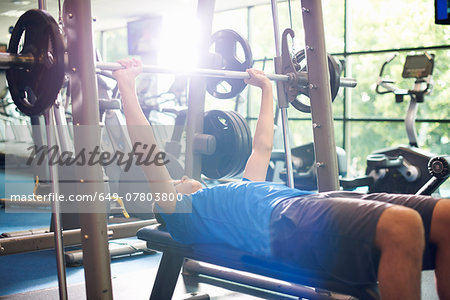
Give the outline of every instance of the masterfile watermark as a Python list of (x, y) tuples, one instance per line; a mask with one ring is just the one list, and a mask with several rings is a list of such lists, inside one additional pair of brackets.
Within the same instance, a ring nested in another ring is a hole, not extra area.
[[(150, 217), (154, 203), (170, 201), (181, 203), (182, 195), (178, 193), (168, 193), (166, 188), (169, 179), (157, 176), (157, 168), (167, 168), (173, 179), (179, 179), (184, 175), (181, 156), (166, 144), (172, 139), (172, 132), (184, 129), (173, 126), (124, 126), (105, 123), (104, 127), (87, 125), (57, 125), (53, 139), (46, 137), (47, 130), (41, 126), (13, 125), (7, 126), (4, 138), (7, 142), (3, 144), (1, 149), (4, 154), (5, 170), (0, 187), (0, 197), (4, 200), (6, 212), (49, 212), (54, 204), (59, 206), (60, 213), (116, 213), (124, 208), (132, 216), (145, 214), (145, 217)], [(128, 135), (129, 131), (143, 133), (144, 139), (134, 143)], [(182, 154), (185, 148), (184, 140), (180, 138), (181, 149), (177, 150)], [(145, 138), (146, 133), (155, 135), (155, 141)], [(147, 177), (150, 169), (152, 174), (150, 183)]]
[(114, 151), (113, 153), (106, 151), (101, 151), (99, 146), (95, 146), (93, 150), (89, 151), (84, 148), (77, 152), (69, 151), (60, 151), (59, 146), (55, 145), (50, 147), (46, 145), (40, 146), (34, 145), (27, 148), (31, 152), (26, 162), (29, 167), (34, 163), (38, 165), (47, 164), (50, 166), (56, 165), (63, 166), (93, 166), (97, 164), (103, 166), (108, 166), (115, 163), (123, 168), (125, 172), (129, 171), (133, 163), (137, 166), (148, 166), (152, 164), (159, 166), (167, 165), (170, 161), (166, 159), (166, 154), (160, 150), (154, 153), (158, 146), (135, 142), (130, 152)]

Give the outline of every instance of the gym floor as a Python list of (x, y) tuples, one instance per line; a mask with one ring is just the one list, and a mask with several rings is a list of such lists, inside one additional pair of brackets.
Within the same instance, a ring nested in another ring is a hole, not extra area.
[[(56, 269), (55, 250), (45, 250), (0, 257), (0, 299), (58, 299), (58, 285)], [(160, 253), (144, 255), (135, 255), (112, 259), (111, 264), (112, 281), (115, 299), (148, 299), (151, 291), (161, 255)], [(246, 299), (293, 299), (292, 297), (284, 296), (219, 280), (205, 277), (180, 276), (175, 293), (174, 298), (179, 298), (188, 293), (199, 291), (217, 299), (227, 299), (231, 298)], [(32, 229), (49, 227), (50, 213), (6, 213), (0, 210), (0, 232), (11, 232)], [(68, 285), (68, 293), (69, 299), (85, 299), (84, 271), (82, 266), (66, 268)], [(115, 240), (113, 242), (129, 243), (137, 239), (135, 238)]]
[[(0, 257), (0, 299), (58, 299), (58, 286), (55, 255), (54, 250), (45, 250)], [(115, 299), (148, 299), (161, 257), (160, 253), (153, 254), (126, 256), (112, 259), (111, 264), (112, 282)], [(175, 293), (174, 299), (180, 298), (187, 293), (198, 292), (209, 294), (212, 299), (297, 299), (293, 297), (287, 296), (211, 278), (206, 276), (195, 277), (189, 276), (180, 276)], [(49, 227), (50, 213), (8, 213), (1, 209), (0, 214), (0, 233)], [(68, 285), (68, 293), (69, 299), (86, 299), (84, 283), (84, 271), (82, 266), (66, 268)], [(423, 274), (422, 287), (422, 299), (432, 300), (437, 298), (434, 287), (434, 273), (426, 270)], [(114, 241), (112, 242), (129, 243), (135, 241), (134, 237)]]

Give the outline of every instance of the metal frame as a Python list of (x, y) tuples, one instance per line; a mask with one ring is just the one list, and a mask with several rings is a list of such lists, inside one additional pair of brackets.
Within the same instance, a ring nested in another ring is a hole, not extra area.
[[(204, 102), (206, 93), (206, 80), (202, 77), (195, 77), (190, 80), (189, 86), (187, 119), (186, 126), (186, 146), (185, 169), (185, 174), (190, 177), (199, 180), (201, 176), (201, 154), (195, 152), (195, 142), (196, 136), (203, 133)], [(201, 28), (200, 39), (198, 46), (200, 52), (198, 57), (202, 58), (207, 56), (210, 43), (210, 39), (212, 28), (212, 24), (215, 4), (215, 0), (198, 0), (197, 11), (197, 16), (200, 21), (202, 26), (198, 26)], [(205, 60), (203, 64), (207, 63)]]
[(331, 92), (330, 88), (328, 66), (326, 49), (321, 1), (313, 0), (302, 0), (303, 23), (304, 27), (306, 51), (310, 92), (311, 111), (317, 172), (318, 190), (320, 192), (335, 190), (339, 190), (339, 180), (332, 110)]
[[(65, 0), (63, 8), (64, 28), (67, 33), (67, 44), (71, 81), (72, 110), (74, 127), (74, 141), (75, 149), (78, 153), (82, 149), (92, 149), (100, 143), (99, 114), (99, 108), (97, 93), (93, 38), (91, 0)], [(102, 213), (80, 213), (80, 217), (86, 288), (87, 299), (112, 299), (112, 291), (110, 261), (110, 256), (108, 248), (107, 219), (106, 213), (107, 209), (106, 204), (98, 201), (85, 204), (90, 206), (92, 211)], [(77, 187), (87, 194), (94, 194), (98, 192), (104, 192), (104, 185), (103, 172), (100, 165), (82, 166), (76, 169), (76, 174), (80, 182)], [(86, 131), (81, 129), (85, 125), (99, 129)]]
[[(43, 250), (55, 248), (54, 234), (50, 232), (46, 232), (42, 233), (37, 233), (30, 235), (1, 238), (0, 240), (0, 256)], [(117, 239), (134, 236), (139, 229), (146, 226), (155, 224), (156, 220), (145, 220), (141, 221), (137, 221), (107, 225), (107, 233), (110, 239)], [(81, 229), (63, 230), (64, 246), (70, 246), (81, 245), (82, 241), (81, 233)]]
[[(287, 184), (290, 188), (294, 188), (294, 181), (292, 165), (292, 160), (290, 142), (290, 136), (289, 132), (288, 121), (287, 108), (289, 107), (289, 103), (287, 97), (287, 93), (284, 86), (281, 82), (277, 82), (277, 88), (278, 106), (280, 110), (281, 116), (283, 139), (286, 160), (287, 180)], [(279, 35), (279, 24), (278, 17), (277, 4), (276, 0), (271, 0), (271, 5), (274, 33), (275, 49), (276, 55), (274, 61), (275, 71), (278, 73), (282, 73), (282, 68), (281, 45)]]
[[(310, 90), (311, 107), (313, 123), (316, 157), (316, 161), (320, 163), (318, 167), (318, 183), (319, 191), (337, 190), (339, 188), (338, 177), (337, 156), (333, 128), (333, 123), (331, 93), (327, 59), (325, 47), (321, 2), (314, 0), (303, 0), (302, 5), (309, 15), (304, 18), (305, 41), (310, 50), (316, 50), (313, 54), (307, 54), (308, 70), (315, 70), (308, 75), (310, 84), (314, 87)], [(243, 273), (239, 273), (232, 270), (226, 273), (219, 271), (214, 267), (200, 267), (198, 263), (187, 260), (184, 264), (183, 271), (188, 272), (199, 273), (216, 277), (252, 284), (262, 287), (273, 287), (274, 284), (262, 278), (257, 280)], [(289, 104), (283, 85), (277, 83), (278, 105), (281, 111), (286, 161), (288, 172), (288, 183), (289, 187), (294, 187), (291, 165), (287, 111)], [(275, 66), (277, 73), (281, 71), (281, 57), (278, 33), (278, 21), (276, 0), (272, 0), (272, 8), (276, 49)], [(293, 290), (314, 294), (311, 290), (300, 286), (294, 287), (288, 286)], [(164, 295), (171, 295), (169, 290), (173, 291), (174, 282), (170, 282), (164, 291)], [(152, 291), (152, 299), (162, 291)], [(171, 268), (171, 272), (179, 272), (178, 266)], [(188, 136), (188, 141), (194, 141), (193, 136)], [(175, 255), (174, 259), (178, 260), (182, 258)], [(172, 254), (164, 252), (164, 256)], [(157, 282), (163, 279), (157, 277)], [(203, 115), (199, 115), (202, 122)], [(189, 104), (189, 110), (193, 109)], [(202, 111), (204, 104), (202, 100)]]
[[(67, 284), (65, 268), (63, 238), (62, 232), (61, 207), (59, 201), (52, 201), (52, 221), (54, 228), (54, 239), (56, 254), (57, 269), (59, 290), (60, 299), (67, 299)], [(57, 144), (56, 137), (56, 125), (53, 106), (47, 113), (46, 111), (45, 118), (47, 141), (48, 146), (51, 147)], [(49, 166), (49, 178), (51, 183), (51, 190), (55, 195), (60, 194), (59, 183), (59, 176), (58, 169), (56, 165)]]
[[(62, 229), (61, 210), (60, 203), (57, 201), (52, 201), (52, 220), (54, 228), (54, 234), (53, 232), (56, 254), (56, 259), (59, 293), (59, 299), (68, 299), (67, 283), (65, 267), (64, 248)], [(47, 143), (49, 147), (57, 144), (56, 133), (57, 130), (55, 117), (56, 117), (54, 106), (50, 110), (45, 113), (44, 119), (45, 119)], [(49, 179), (51, 183), (51, 191), (55, 194), (59, 194), (59, 177), (57, 165), (51, 165), (48, 170)], [(47, 10), (47, 4), (46, 0), (38, 0), (38, 6), (40, 9)]]

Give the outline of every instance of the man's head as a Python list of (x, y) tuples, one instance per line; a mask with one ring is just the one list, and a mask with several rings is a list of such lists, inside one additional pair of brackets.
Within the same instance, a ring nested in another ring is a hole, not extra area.
[(203, 188), (201, 183), (200, 182), (190, 178), (188, 176), (184, 176), (179, 180), (175, 180), (174, 183), (175, 188), (178, 193), (185, 194), (191, 194)]

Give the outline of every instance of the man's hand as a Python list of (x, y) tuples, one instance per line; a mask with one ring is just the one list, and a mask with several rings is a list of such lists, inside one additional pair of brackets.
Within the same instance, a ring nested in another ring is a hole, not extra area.
[(268, 88), (272, 88), (271, 82), (270, 81), (265, 75), (263, 71), (254, 69), (247, 69), (246, 71), (249, 73), (250, 77), (249, 79), (244, 79), (244, 83), (252, 85), (258, 87), (262, 89)]
[(142, 72), (142, 62), (135, 58), (126, 58), (128, 59), (123, 59), (116, 61), (121, 65), (125, 68), (124, 69), (120, 69), (113, 72), (113, 75), (117, 81), (121, 92), (125, 89), (130, 90), (134, 92), (135, 88), (135, 80), (138, 75)]

